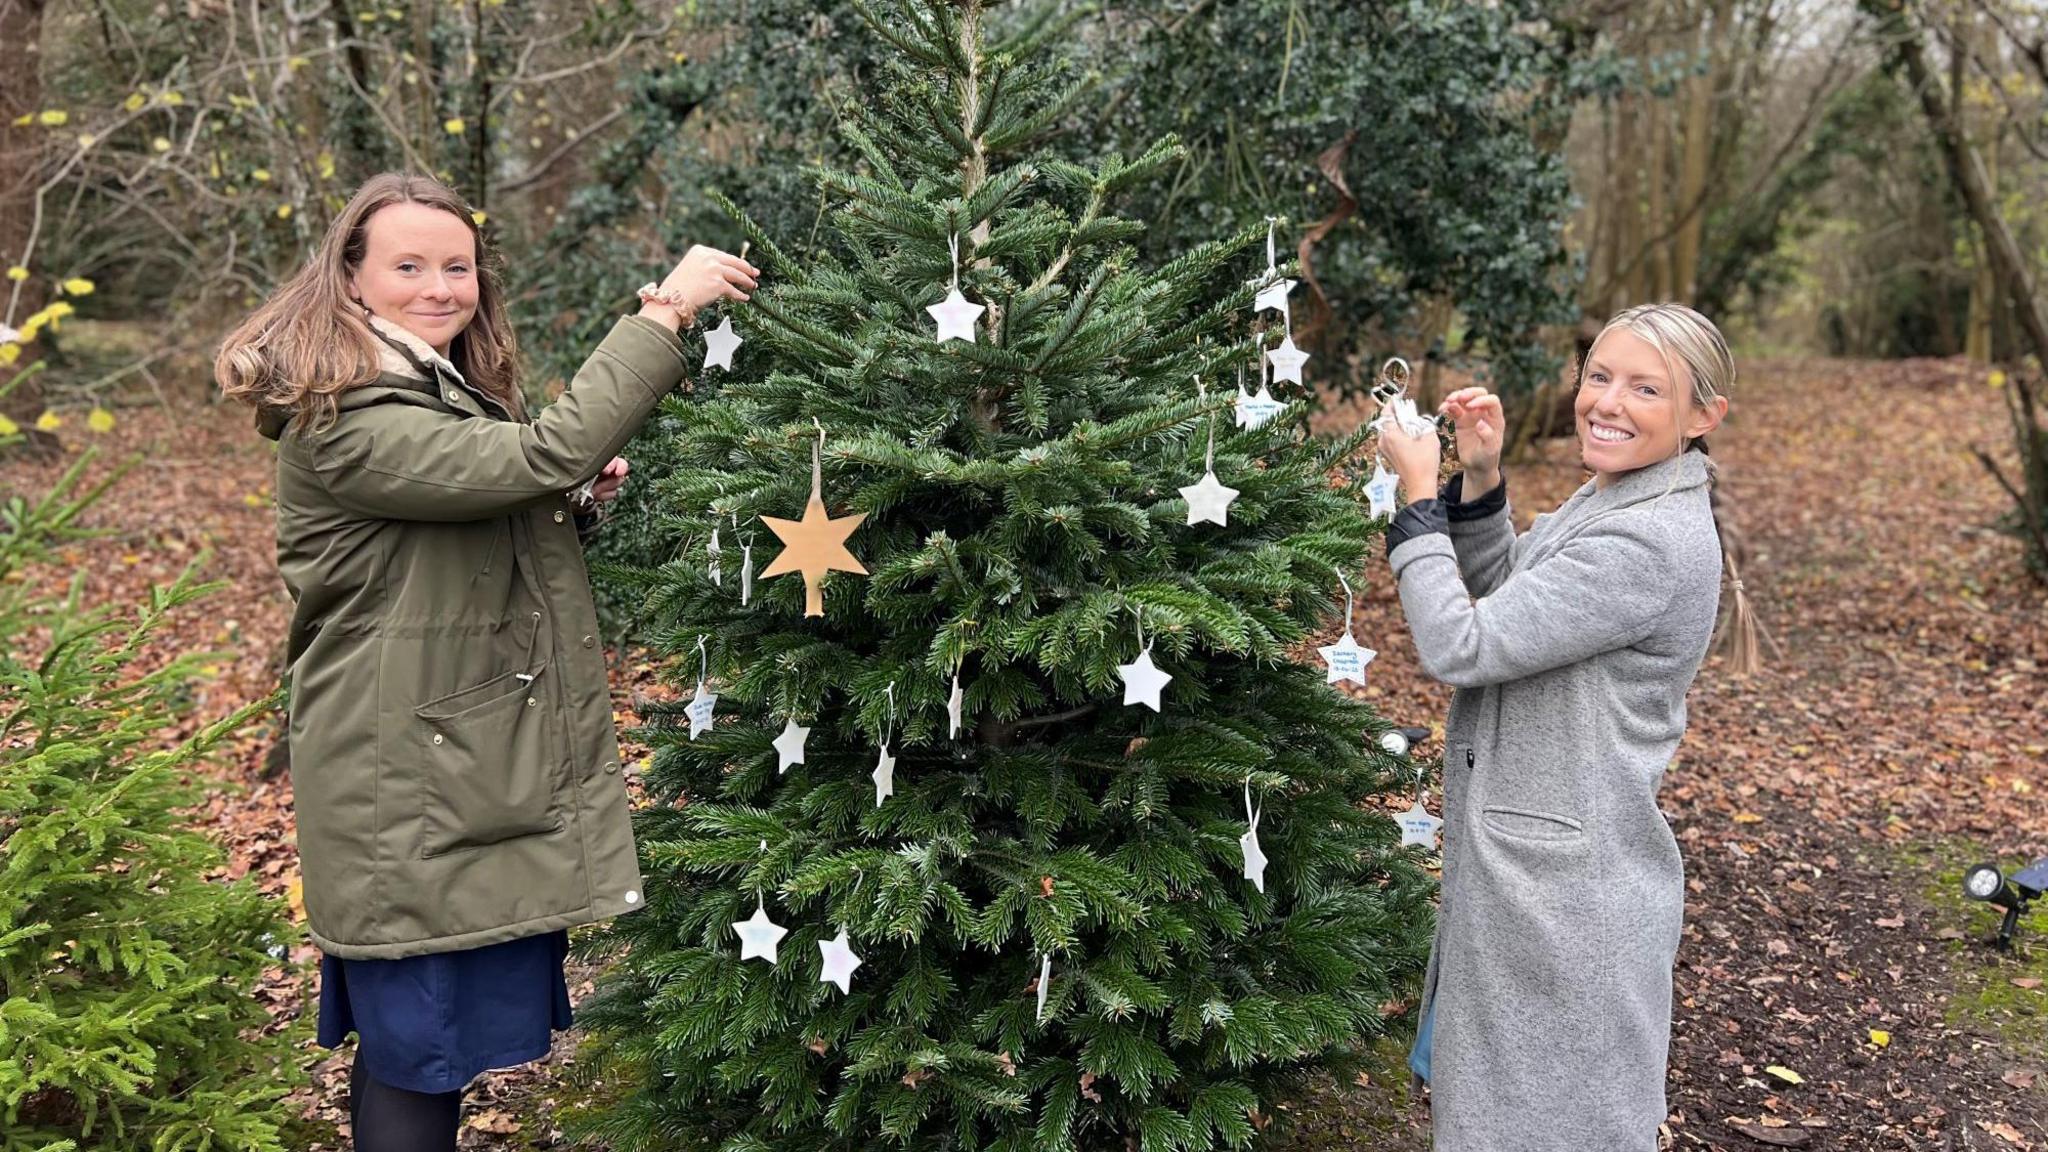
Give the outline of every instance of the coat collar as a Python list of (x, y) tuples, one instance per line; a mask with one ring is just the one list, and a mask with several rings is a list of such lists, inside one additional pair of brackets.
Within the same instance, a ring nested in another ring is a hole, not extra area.
[(1568, 502), (1586, 511), (1617, 509), (1677, 492), (1685, 491), (1705, 485), (1709, 479), (1706, 453), (1687, 449), (1670, 458), (1617, 476), (1602, 490), (1597, 485), (1597, 479), (1587, 481)]
[(415, 334), (373, 313), (364, 313), (372, 332), (380, 337), (378, 350), (380, 370), (415, 380), (427, 379), (420, 366), (431, 366), (447, 373), (460, 383), (466, 383), (456, 367)]
[[(441, 397), (441, 385), (427, 374), (435, 371), (444, 372), (466, 389), (467, 385), (458, 369), (416, 335), (367, 311), (363, 316), (376, 339), (380, 377), (361, 386), (344, 390), (337, 397), (338, 408), (346, 410), (381, 401), (382, 395), (372, 390), (372, 385), (420, 393), (430, 397)], [(255, 417), (256, 428), (266, 439), (279, 440), (293, 417), (293, 412), (266, 406), (259, 409)]]

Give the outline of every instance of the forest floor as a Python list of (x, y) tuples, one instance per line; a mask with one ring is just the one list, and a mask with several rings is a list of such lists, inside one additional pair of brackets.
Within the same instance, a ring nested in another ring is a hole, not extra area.
[[(1759, 676), (1740, 679), (1711, 657), (1689, 697), (1690, 729), (1661, 794), (1689, 873), (1686, 929), (1678, 960), (1665, 1143), (1677, 1149), (1986, 1149), (2048, 1152), (2048, 914), (2011, 956), (1992, 950), (1993, 915), (1958, 898), (1960, 870), (1981, 859), (2013, 865), (2048, 851), (2048, 592), (2023, 574), (2016, 542), (1991, 530), (2007, 501), (1967, 451), (1974, 444), (2011, 459), (2001, 400), (1980, 371), (1956, 362), (1799, 362), (1746, 363), (1735, 416), (1712, 440), (1746, 550), (1745, 580), (1759, 616), (1780, 646)], [(39, 493), (87, 444), (101, 447), (90, 475), (132, 455), (140, 460), (87, 519), (109, 535), (68, 548), (64, 561), (87, 572), (90, 601), (133, 603), (192, 560), (228, 587), (178, 618), (163, 644), (219, 650), (213, 678), (195, 686), (193, 725), (274, 688), (288, 602), (273, 565), (269, 452), (239, 411), (143, 394), (104, 435), (67, 418), (62, 462), (0, 458), (0, 493)], [(229, 850), (228, 876), (251, 876), (301, 915), (289, 780), (260, 775), (271, 733), (258, 724), (211, 771), (202, 817)], [(1290, 1149), (1426, 1150), (1426, 1123), (1407, 1097), (1400, 1050), (1390, 1045), (1357, 1081), (1323, 1081), (1282, 1126)], [(557, 1106), (599, 1087), (570, 1074), (581, 1035), (568, 1033), (547, 1061), (482, 1076), (465, 1107), (464, 1149), (547, 1148), (560, 1142)], [(1358, 604), (1356, 635), (1380, 652), (1364, 695), (1395, 723), (1441, 725), (1450, 692), (1421, 674), (1383, 566)], [(346, 1148), (348, 1050), (326, 1053), (307, 1045), (313, 1085), (295, 1097), (308, 1150)], [(1567, 497), (1584, 479), (1567, 440), (1507, 469), (1518, 528)], [(310, 1014), (318, 952), (304, 943), (263, 994), (281, 1026)], [(615, 663), (614, 697), (622, 727), (634, 724), (633, 701), (662, 692), (649, 665), (631, 651)], [(571, 998), (582, 1000), (595, 973), (575, 968)]]

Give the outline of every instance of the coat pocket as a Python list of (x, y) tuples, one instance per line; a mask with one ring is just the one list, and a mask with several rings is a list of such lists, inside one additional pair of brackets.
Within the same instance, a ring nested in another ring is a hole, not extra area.
[(560, 829), (563, 820), (554, 803), (555, 781), (548, 701), (540, 680), (548, 668), (543, 661), (531, 682), (511, 672), (416, 707), (413, 712), (422, 723), (419, 739), (424, 743), (425, 770), (420, 789), (422, 826), (419, 853), (424, 858)]
[(1482, 820), (1489, 829), (1503, 835), (1532, 840), (1574, 841), (1583, 838), (1583, 823), (1576, 819), (1552, 813), (1520, 808), (1489, 806), (1481, 808)]

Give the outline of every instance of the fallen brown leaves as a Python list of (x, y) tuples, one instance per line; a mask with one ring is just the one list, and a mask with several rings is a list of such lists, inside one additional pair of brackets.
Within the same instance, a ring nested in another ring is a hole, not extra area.
[[(1997, 1125), (2048, 1148), (2048, 1098), (2002, 1077), (2015, 1061), (2039, 1063), (2043, 1053), (2005, 1053), (1997, 1038), (1949, 1028), (1948, 939), (1990, 935), (1931, 924), (1921, 896), (1932, 877), (1900, 865), (1899, 848), (1957, 836), (2008, 862), (2048, 854), (2048, 593), (2022, 575), (2017, 543), (1991, 530), (2005, 499), (1968, 451), (1974, 444), (2010, 461), (2005, 419), (1981, 372), (1953, 362), (1807, 362), (1745, 363), (1732, 417), (1712, 439), (1735, 521), (1746, 538), (1745, 582), (1762, 620), (1785, 650), (1746, 681), (1710, 657), (1689, 697), (1689, 730), (1660, 797), (1686, 859), (1689, 901), (1675, 984), (1667, 1124), (1677, 1149), (1783, 1146), (1835, 1150), (2008, 1147), (1982, 1138)], [(1383, 565), (1368, 578), (1353, 630), (1379, 652), (1364, 696), (1395, 724), (1441, 724), (1451, 692), (1422, 676)], [(1559, 440), (1507, 472), (1518, 527), (1560, 503), (1584, 481), (1571, 443)], [(1349, 1086), (1318, 1092), (1297, 1148), (1332, 1147), (1391, 1098)], [(1413, 1132), (1392, 1148), (1422, 1152), (1427, 1135)], [(1764, 1071), (1775, 1064), (1802, 1076), (1797, 1086)]]
[[(1932, 922), (1919, 896), (1929, 877), (1901, 866), (1893, 847), (1957, 835), (2008, 861), (2048, 852), (2048, 712), (2041, 685), (2048, 658), (2048, 595), (2020, 576), (2017, 544), (1989, 530), (2003, 499), (1967, 451), (1978, 444), (2007, 459), (2004, 418), (1980, 374), (1949, 362), (1871, 363), (1746, 363), (1734, 416), (1713, 441), (1750, 554), (1743, 571), (1761, 617), (1785, 648), (1757, 678), (1737, 680), (1710, 658), (1690, 698), (1690, 730), (1661, 797), (1687, 860), (1689, 903), (1676, 980), (1667, 1128), (1677, 1149), (1787, 1147), (1833, 1150), (2048, 1147), (2048, 1104), (2037, 1086), (2043, 1054), (2005, 1053), (1996, 1037), (1958, 1033), (1946, 1024), (1948, 941), (1968, 933)], [(230, 586), (161, 634), (158, 658), (183, 647), (224, 650), (215, 678), (195, 688), (193, 724), (271, 690), (288, 602), (272, 562), (269, 450), (237, 411), (196, 405), (123, 411), (101, 468), (130, 452), (146, 459), (90, 517), (115, 534), (71, 549), (95, 602), (130, 603), (206, 549), (205, 574)], [(288, 902), (298, 878), (288, 780), (259, 777), (268, 735), (258, 727), (234, 744), (196, 818), (214, 828), (232, 854), (224, 875), (249, 876)], [(1421, 675), (1383, 564), (1361, 586), (1355, 633), (1378, 652), (1364, 695), (1393, 723), (1441, 726), (1451, 693)], [(556, 1134), (519, 1118), (547, 1114), (574, 1039), (564, 1036), (547, 1062), (485, 1075), (470, 1089), (464, 1148), (546, 1147)], [(1396, 1152), (1426, 1149), (1426, 1128), (1388, 1132), (1392, 1090), (1369, 1079), (1320, 1082), (1299, 1109), (1286, 1109), (1293, 1148), (1341, 1147), (1359, 1140)], [(1518, 523), (1559, 504), (1583, 480), (1569, 443), (1508, 469)], [(637, 703), (666, 696), (647, 660), (631, 654), (617, 666), (613, 692), (622, 728), (638, 723)], [(300, 1103), (346, 1132), (346, 1056), (328, 1054)], [(0, 458), (0, 490), (40, 491), (62, 466)], [(311, 970), (264, 989), (280, 1021), (310, 1009)], [(637, 777), (646, 749), (627, 744), (628, 779)], [(590, 971), (572, 969), (574, 998), (588, 994)], [(1797, 1071), (1798, 1085), (1766, 1072), (1772, 1065)]]

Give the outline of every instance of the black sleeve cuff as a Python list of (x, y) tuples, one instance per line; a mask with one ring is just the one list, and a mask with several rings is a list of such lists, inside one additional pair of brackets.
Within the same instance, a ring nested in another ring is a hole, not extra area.
[(1499, 513), (1506, 508), (1506, 475), (1502, 472), (1499, 483), (1485, 495), (1470, 503), (1462, 503), (1462, 483), (1465, 474), (1461, 471), (1450, 478), (1440, 493), (1440, 500), (1447, 505), (1448, 520), (1454, 524), (1484, 519)]
[(1423, 499), (1409, 504), (1395, 516), (1386, 534), (1389, 556), (1404, 543), (1415, 537), (1435, 533), (1448, 533), (1448, 525), (1444, 501), (1440, 499)]

